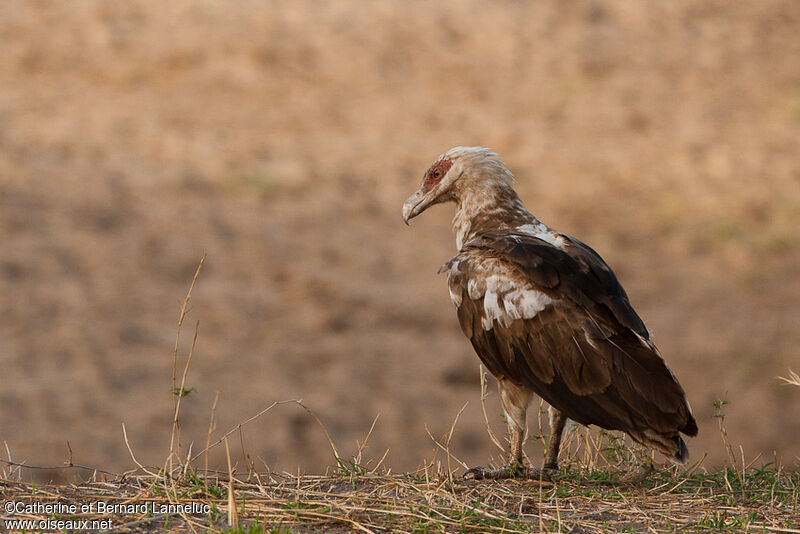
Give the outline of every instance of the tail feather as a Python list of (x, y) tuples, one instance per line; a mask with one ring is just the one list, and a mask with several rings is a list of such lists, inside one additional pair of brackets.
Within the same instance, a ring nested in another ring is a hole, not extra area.
[(681, 432), (689, 436), (693, 437), (698, 434), (698, 428), (695, 420), (693, 416), (690, 411), (688, 418), (688, 421), (684, 427), (680, 429)]
[(675, 438), (678, 446), (678, 450), (670, 460), (681, 465), (685, 465), (689, 462), (690, 456), (689, 451), (683, 439), (679, 436)]
[(683, 439), (678, 435), (669, 435), (659, 434), (649, 431), (643, 432), (629, 432), (629, 435), (636, 441), (646, 446), (652, 447), (665, 455), (671, 462), (682, 465), (686, 465), (690, 457), (689, 451)]

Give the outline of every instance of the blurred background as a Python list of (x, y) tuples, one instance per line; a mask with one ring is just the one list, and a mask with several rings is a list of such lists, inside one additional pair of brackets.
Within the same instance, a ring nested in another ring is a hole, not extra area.
[[(466, 402), (450, 447), (464, 462), (483, 465), (494, 451), (481, 414), (478, 360), (460, 331), (439, 266), (455, 253), (451, 205), (435, 207), (405, 228), (399, 208), (437, 156), (454, 145), (484, 145), (498, 151), (518, 180), (518, 191), (529, 209), (547, 224), (591, 244), (614, 268), (692, 403), (701, 431), (688, 445), (709, 467), (726, 460), (712, 402), (725, 398), (729, 438), (746, 456), (794, 462), (800, 452), (800, 389), (782, 386), (776, 377), (800, 368), (800, 3), (791, 0), (632, 2), (475, 2), (148, 1), (98, 2), (3, 2), (0, 8), (0, 433), (15, 460), (54, 465), (66, 460), (69, 441), (75, 462), (120, 471), (133, 466), (120, 429), (125, 422), (132, 449), (142, 463), (161, 465), (169, 449), (172, 408), (172, 352), (181, 304), (201, 256), (208, 255), (194, 291), (180, 346), (181, 370), (198, 320), (199, 334), (181, 410), (183, 450), (204, 446), (214, 397), (219, 393), (216, 436), (277, 400), (300, 398), (324, 421), (343, 456), (352, 455), (379, 413), (366, 455), (397, 471), (418, 468), (436, 449), (425, 428), (441, 437)], [(260, 469), (319, 472), (334, 463), (324, 433), (301, 407), (281, 405), (245, 427), (233, 454), (241, 466), (242, 447)], [(486, 406), (496, 433), (505, 430), (493, 382)], [(224, 450), (211, 454), (211, 466), (224, 466)]]

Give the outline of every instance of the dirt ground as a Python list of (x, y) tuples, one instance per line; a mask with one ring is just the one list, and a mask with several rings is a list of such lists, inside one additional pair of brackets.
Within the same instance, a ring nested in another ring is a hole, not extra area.
[[(47, 465), (65, 461), (69, 441), (76, 462), (122, 471), (132, 465), (120, 428), (125, 423), (133, 452), (143, 464), (162, 464), (170, 445), (172, 358), (178, 312), (200, 257), (207, 254), (181, 340), (181, 367), (197, 320), (200, 331), (181, 412), (183, 449), (205, 443), (214, 396), (219, 392), (216, 436), (277, 400), (300, 398), (323, 420), (343, 455), (350, 455), (380, 413), (366, 453), (396, 471), (417, 468), (436, 448), (425, 430), (441, 437), (466, 402), (452, 441), (452, 452), (469, 464), (484, 463), (494, 453), (481, 415), (477, 359), (459, 329), (439, 266), (455, 253), (450, 206), (435, 207), (405, 228), (399, 208), (437, 155), (455, 145), (485, 145), (499, 152), (518, 179), (518, 189), (529, 210), (550, 225), (593, 245), (614, 268), (693, 404), (701, 434), (688, 442), (694, 457), (715, 465), (726, 459), (712, 402), (724, 397), (730, 438), (748, 456), (792, 462), (800, 455), (800, 392), (775, 379), (800, 366), (800, 3), (791, 0), (632, 2), (474, 2), (148, 1), (98, 2), (5, 2), (0, 5), (0, 432), (14, 459)], [(320, 473), (333, 461), (324, 434), (301, 408), (286, 404), (246, 426), (232, 449), (237, 461), (243, 448), (259, 468)], [(494, 386), (487, 407), (496, 432), (503, 430)], [(222, 466), (225, 453), (214, 453), (210, 463)]]

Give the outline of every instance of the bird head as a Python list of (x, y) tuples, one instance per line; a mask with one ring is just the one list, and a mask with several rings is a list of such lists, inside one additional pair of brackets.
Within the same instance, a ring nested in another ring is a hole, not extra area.
[(404, 202), (402, 213), (404, 221), (407, 225), (409, 220), (418, 215), (434, 204), (451, 201), (459, 203), (469, 193), (487, 191), (493, 187), (501, 186), (508, 187), (514, 178), (504, 166), (498, 155), (487, 148), (479, 147), (455, 147), (440, 155), (424, 174), (420, 188)]

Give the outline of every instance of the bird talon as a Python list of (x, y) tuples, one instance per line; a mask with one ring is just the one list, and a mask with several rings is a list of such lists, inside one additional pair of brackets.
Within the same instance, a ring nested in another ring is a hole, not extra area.
[(496, 479), (530, 478), (531, 471), (522, 464), (512, 464), (499, 469), (487, 469), (481, 466), (474, 467), (466, 471), (463, 476), (465, 478), (472, 478), (473, 480)]
[(480, 480), (484, 478), (484, 474), (486, 470), (481, 466), (476, 466), (469, 469), (463, 474), (463, 478), (467, 479), (471, 478), (475, 480)]

